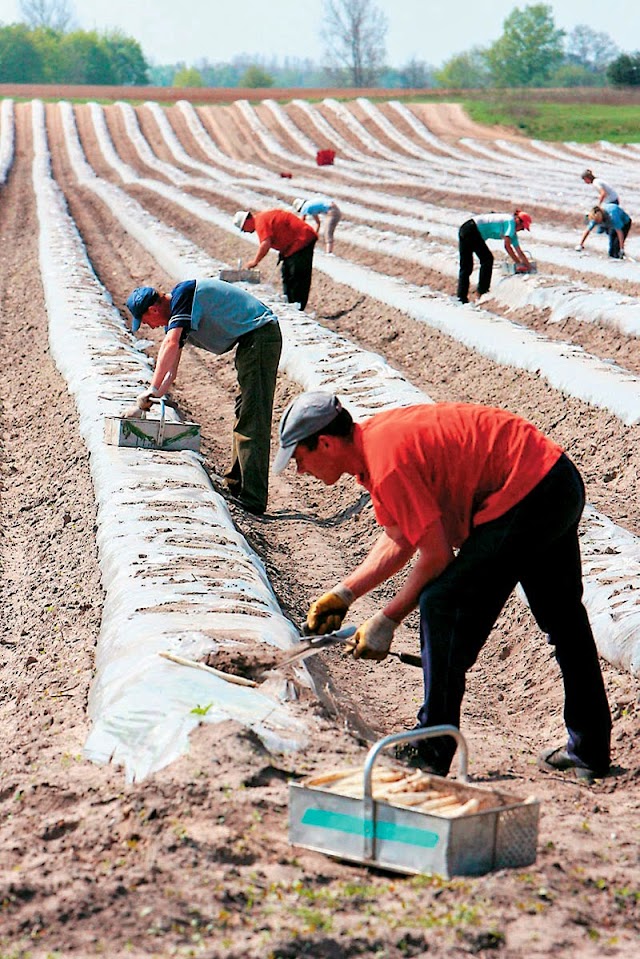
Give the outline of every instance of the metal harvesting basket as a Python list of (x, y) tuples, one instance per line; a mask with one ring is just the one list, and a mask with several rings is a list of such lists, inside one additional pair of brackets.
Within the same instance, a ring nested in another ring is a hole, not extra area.
[(165, 420), (166, 410), (164, 400), (160, 400), (160, 419), (133, 418), (110, 416), (105, 417), (104, 430), (105, 443), (122, 447), (135, 447), (168, 451), (183, 450), (199, 451), (201, 437), (199, 424), (191, 422), (173, 422)]
[[(327, 776), (312, 777), (300, 784), (289, 784), (289, 842), (358, 863), (411, 874), (437, 873), (447, 878), (457, 875), (481, 875), (496, 869), (529, 865), (536, 860), (539, 802), (534, 798), (522, 799), (467, 783), (468, 751), (462, 734), (454, 726), (439, 726), (388, 736), (378, 741), (369, 751), (362, 769), (362, 795), (343, 795), (326, 785)], [(459, 810), (446, 812), (441, 800), (441, 811), (423, 811), (405, 805), (391, 794), (384, 800), (374, 798), (372, 784), (375, 762), (382, 751), (396, 744), (446, 734), (454, 736), (458, 742), (460, 771), (458, 782), (430, 774), (427, 778), (431, 790), (456, 797)]]

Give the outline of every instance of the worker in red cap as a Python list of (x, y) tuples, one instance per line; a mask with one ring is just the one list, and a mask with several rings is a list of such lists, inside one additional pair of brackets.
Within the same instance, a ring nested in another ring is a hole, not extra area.
[(516, 273), (528, 273), (531, 269), (531, 265), (525, 253), (521, 250), (517, 234), (521, 230), (530, 230), (532, 220), (530, 214), (517, 209), (513, 215), (497, 213), (483, 214), (467, 220), (459, 229), (459, 270), (457, 296), (462, 303), (468, 303), (469, 282), (473, 267), (474, 252), (480, 261), (480, 269), (477, 290), (479, 297), (490, 290), (494, 258), (486, 243), (486, 239), (501, 239), (507, 253), (516, 265)]
[(305, 309), (311, 287), (313, 256), (317, 235), (316, 231), (292, 212), (277, 208), (257, 213), (246, 211), (238, 211), (233, 218), (234, 225), (243, 232), (256, 233), (260, 244), (254, 257), (245, 263), (245, 268), (254, 269), (272, 248), (278, 251), (285, 297), (291, 303), (297, 303), (301, 311)]

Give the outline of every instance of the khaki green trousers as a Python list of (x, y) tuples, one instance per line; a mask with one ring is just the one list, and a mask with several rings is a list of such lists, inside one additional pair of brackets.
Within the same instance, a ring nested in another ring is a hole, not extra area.
[(279, 324), (273, 321), (244, 336), (237, 342), (235, 362), (240, 393), (236, 399), (232, 451), (232, 465), (225, 477), (230, 490), (251, 512), (262, 513), (267, 508), (270, 447), (274, 395), (277, 373), (282, 347), (282, 338)]

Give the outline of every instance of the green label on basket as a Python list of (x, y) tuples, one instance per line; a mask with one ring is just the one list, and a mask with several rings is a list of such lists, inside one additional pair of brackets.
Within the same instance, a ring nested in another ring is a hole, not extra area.
[[(371, 837), (373, 830), (373, 824), (372, 820), (311, 807), (307, 808), (301, 820), (301, 824), (350, 834)], [(439, 841), (439, 835), (430, 830), (400, 825), (391, 822), (377, 821), (375, 825), (375, 835), (377, 839), (390, 841), (428, 848), (435, 848)]]

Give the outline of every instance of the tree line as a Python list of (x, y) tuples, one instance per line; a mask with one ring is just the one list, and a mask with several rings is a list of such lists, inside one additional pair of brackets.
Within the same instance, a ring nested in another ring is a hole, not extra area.
[(75, 30), (67, 33), (48, 27), (29, 28), (25, 23), (0, 27), (0, 83), (42, 83), (108, 85), (143, 85), (149, 82), (148, 65), (138, 42), (118, 31), (103, 34), (93, 31)]
[(608, 35), (581, 24), (568, 33), (556, 27), (551, 6), (541, 3), (514, 9), (503, 22), (501, 36), (487, 48), (475, 47), (454, 56), (437, 68), (415, 57), (398, 69), (386, 65), (387, 18), (373, 0), (324, 0), (321, 36), (325, 52), (321, 66), (308, 59), (287, 58), (282, 65), (277, 60), (243, 54), (226, 63), (201, 62), (154, 66), (148, 63), (138, 42), (119, 30), (102, 33), (77, 29), (70, 0), (19, 0), (23, 22), (0, 27), (0, 83), (32, 83), (230, 87), (353, 87), (477, 89), (524, 87), (640, 86), (640, 52), (622, 53)]

